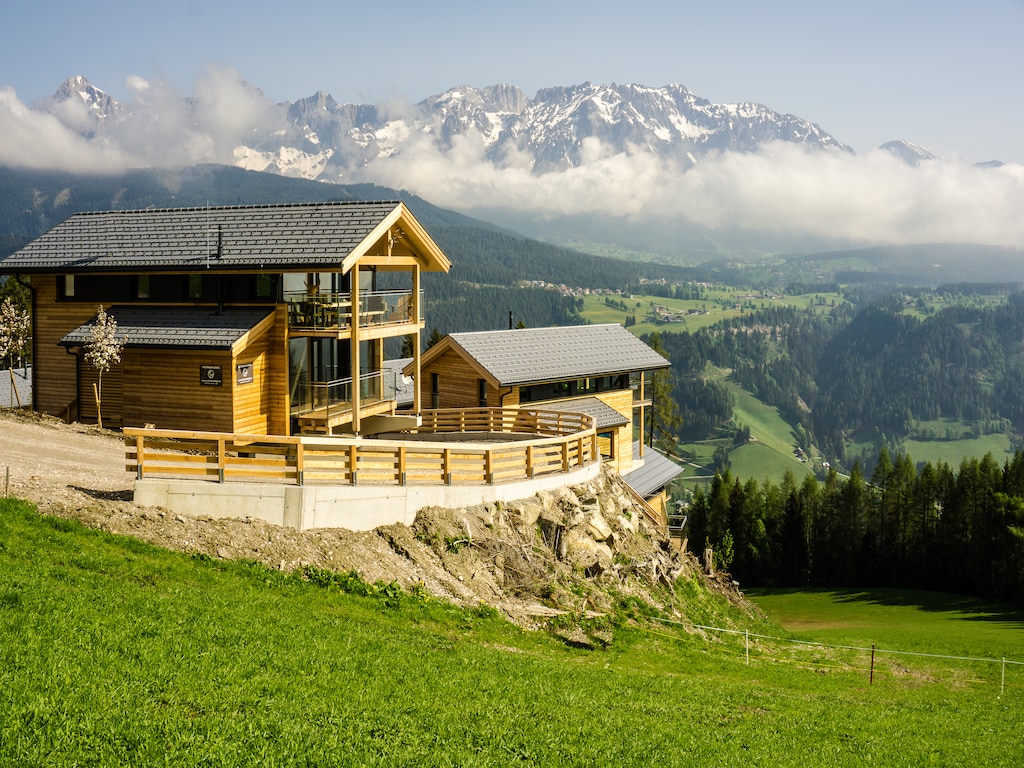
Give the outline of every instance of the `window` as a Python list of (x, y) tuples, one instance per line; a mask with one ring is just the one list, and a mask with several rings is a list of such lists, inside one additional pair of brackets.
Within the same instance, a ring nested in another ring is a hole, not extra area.
[(486, 379), (478, 379), (478, 406), (485, 409), (488, 405), (487, 398), (488, 391)]
[(139, 299), (150, 299), (150, 279), (149, 275), (140, 275), (137, 279), (136, 297)]
[(199, 274), (190, 274), (188, 277), (188, 298), (192, 300), (200, 300), (203, 296), (203, 276)]
[(71, 274), (64, 276), (63, 296), (66, 298), (74, 298), (75, 294), (75, 275)]
[(258, 275), (256, 281), (256, 289), (255, 293), (257, 298), (273, 298), (273, 281), (268, 275)]
[(433, 372), (435, 373), (431, 373), (431, 407), (436, 410), (440, 407), (439, 402), (440, 398), (439, 385), (439, 373)]

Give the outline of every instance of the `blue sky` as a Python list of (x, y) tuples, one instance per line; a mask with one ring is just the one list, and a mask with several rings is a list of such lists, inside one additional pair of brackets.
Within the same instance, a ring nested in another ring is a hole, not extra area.
[(278, 0), (149, 2), (113, 0), (85, 3), (0, 0), (0, 24), (5, 32), (0, 51), (0, 88), (12, 88), (25, 105), (52, 93), (66, 77), (81, 74), (116, 98), (127, 98), (129, 77), (160, 80), (187, 96), (207, 66), (229, 66), (275, 101), (294, 100), (324, 89), (340, 101), (376, 103), (396, 98), (417, 101), (456, 85), (516, 84), (532, 96), (538, 88), (584, 82), (662, 85), (676, 81), (714, 102), (752, 101), (811, 120), (861, 153), (898, 137), (973, 163), (995, 158), (1024, 164), (1024, 0), (945, 1), (895, 0), (852, 3), (797, 2), (570, 2), (525, 0), (506, 4), (474, 2), (331, 2), (315, 0), (292, 4)]

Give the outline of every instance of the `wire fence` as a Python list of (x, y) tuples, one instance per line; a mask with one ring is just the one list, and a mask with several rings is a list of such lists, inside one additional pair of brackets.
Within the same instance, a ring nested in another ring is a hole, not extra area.
[[(882, 648), (875, 646), (836, 645), (773, 636), (742, 630), (691, 624), (660, 618), (662, 623), (724, 635), (723, 642), (716, 648), (719, 652), (741, 658), (748, 667), (754, 663), (786, 663), (821, 671), (838, 671), (864, 674), (872, 685), (883, 676), (920, 682), (947, 680), (959, 684), (993, 684), (999, 686), (999, 695), (1003, 696), (1008, 689), (1024, 690), (1024, 662), (1003, 658), (959, 656)], [(920, 661), (913, 668), (901, 663), (901, 659)]]

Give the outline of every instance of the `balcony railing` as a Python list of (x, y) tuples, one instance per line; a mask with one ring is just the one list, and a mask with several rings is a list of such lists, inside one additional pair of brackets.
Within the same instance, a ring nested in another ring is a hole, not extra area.
[[(311, 417), (329, 424), (353, 410), (355, 380), (350, 377), (326, 382), (304, 382), (301, 388), (304, 392), (292, 406), (292, 415), (296, 417)], [(400, 372), (393, 370), (382, 370), (361, 375), (358, 380), (360, 402), (365, 405), (395, 399)]]
[(565, 474), (599, 462), (594, 421), (590, 416), (532, 409), (528, 413), (468, 411), (464, 418), (455, 413), (423, 414), (425, 423), (433, 424), (439, 433), (457, 433), (467, 428), (515, 432), (524, 438), (510, 442), (499, 439), (500, 433), (483, 442), (468, 435), (471, 441), (371, 440), (357, 438), (244, 435), (126, 428), (127, 468), (140, 479), (157, 478), (299, 484), (472, 485), (519, 482), (554, 474)]
[[(294, 329), (315, 330), (343, 330), (352, 326), (353, 318), (351, 295), (346, 293), (300, 291), (302, 292), (286, 292), (284, 298), (288, 305), (289, 327)], [(358, 307), (359, 327), (367, 327), (418, 322), (420, 318), (414, 317), (413, 291), (381, 291), (359, 293)]]

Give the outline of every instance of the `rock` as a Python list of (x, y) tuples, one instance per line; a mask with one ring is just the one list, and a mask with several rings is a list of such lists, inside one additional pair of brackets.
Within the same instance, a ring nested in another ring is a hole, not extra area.
[(595, 511), (587, 521), (587, 526), (593, 539), (597, 541), (604, 541), (610, 538), (613, 532), (612, 529), (599, 511)]

